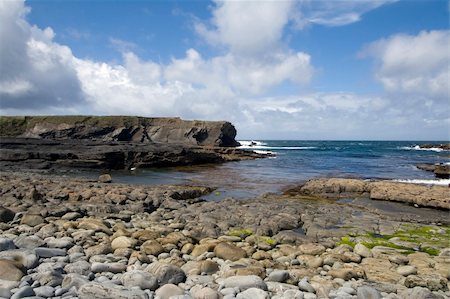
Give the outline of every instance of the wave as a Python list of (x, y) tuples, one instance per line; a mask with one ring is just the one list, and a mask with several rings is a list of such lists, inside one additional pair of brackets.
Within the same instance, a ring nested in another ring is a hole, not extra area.
[(446, 186), (450, 186), (450, 179), (440, 179), (436, 180), (428, 179), (409, 179), (403, 180), (397, 179), (399, 180), (393, 180), (397, 182), (407, 183), (420, 184), (437, 185)]
[(400, 149), (405, 150), (411, 150), (424, 151), (428, 151), (441, 152), (445, 150), (441, 148), (422, 148), (418, 145), (414, 146), (406, 146), (400, 147)]
[(306, 150), (315, 149), (318, 147), (306, 146), (267, 146), (267, 144), (263, 142), (255, 141), (237, 141), (242, 145), (237, 147), (237, 148), (242, 149), (263, 150), (261, 151), (280, 150)]
[(266, 155), (270, 155), (275, 154), (275, 153), (271, 151), (259, 150), (254, 150), (252, 151), (258, 154)]
[(265, 143), (260, 141), (250, 140), (251, 141), (245, 140), (241, 140), (243, 141), (237, 141), (241, 144), (240, 148), (245, 146), (249, 147), (258, 146), (263, 146), (268, 144)]

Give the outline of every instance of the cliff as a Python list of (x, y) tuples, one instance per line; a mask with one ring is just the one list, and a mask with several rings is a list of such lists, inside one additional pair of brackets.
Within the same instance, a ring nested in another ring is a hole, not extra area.
[(189, 121), (178, 118), (152, 118), (129, 116), (14, 116), (10, 117), (2, 116), (0, 120), (0, 137), (14, 137), (59, 140), (65, 140), (69, 139), (108, 142), (123, 141), (137, 143), (160, 143), (227, 147), (231, 147), (239, 145), (235, 140), (236, 130), (231, 123), (223, 121)]

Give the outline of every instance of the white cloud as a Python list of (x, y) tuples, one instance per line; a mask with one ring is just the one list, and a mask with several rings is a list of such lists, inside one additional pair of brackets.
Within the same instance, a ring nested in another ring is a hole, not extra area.
[(289, 21), (290, 13), (296, 1), (289, 0), (284, 1), (216, 1), (216, 6), (213, 11), (213, 17), (211, 21), (212, 28), (210, 29), (203, 23), (196, 23), (196, 31), (209, 42), (214, 45), (221, 44), (229, 48), (232, 53), (238, 53), (242, 55), (254, 55), (276, 50), (282, 37), (283, 29)]
[(376, 41), (367, 46), (360, 55), (373, 56), (377, 61), (376, 77), (383, 85), (388, 92), (425, 95), (434, 99), (444, 99), (448, 101), (449, 97), (450, 31), (445, 31), (423, 31), (416, 35), (397, 34), (385, 39)]
[(1, 1), (0, 6), (0, 38), (1, 42), (0, 61), (0, 95), (2, 108), (16, 108), (26, 106), (30, 107), (53, 106), (69, 106), (73, 104), (82, 102), (82, 95), (79, 81), (72, 64), (72, 54), (69, 48), (53, 42), (54, 32), (49, 28), (42, 30), (27, 23), (25, 17), (29, 10), (21, 1)]
[(346, 25), (360, 21), (363, 14), (382, 6), (388, 4), (398, 1), (399, 0), (362, 0), (354, 1), (343, 0), (335, 1), (313, 0), (303, 0), (297, 2), (297, 9), (295, 19), (296, 26), (301, 29), (307, 26), (317, 24), (327, 26), (341, 26)]

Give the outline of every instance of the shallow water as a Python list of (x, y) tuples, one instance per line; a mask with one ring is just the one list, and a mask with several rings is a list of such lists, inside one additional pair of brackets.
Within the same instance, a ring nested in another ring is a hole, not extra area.
[[(346, 177), (384, 179), (419, 180), (435, 180), (433, 173), (417, 169), (415, 165), (421, 163), (450, 163), (450, 152), (435, 149), (427, 150), (419, 150), (415, 145), (426, 143), (444, 143), (439, 141), (431, 142), (397, 141), (268, 141), (257, 141), (255, 146), (248, 146), (249, 142), (243, 142), (243, 149), (270, 152), (276, 156), (274, 157), (249, 161), (231, 162), (218, 165), (207, 165), (127, 171), (113, 172), (114, 182), (138, 184), (191, 184), (217, 187), (216, 191), (208, 196), (207, 200), (218, 200), (228, 197), (242, 199), (256, 196), (269, 192), (278, 192), (285, 187), (316, 177)], [(98, 174), (94, 172), (93, 177)]]

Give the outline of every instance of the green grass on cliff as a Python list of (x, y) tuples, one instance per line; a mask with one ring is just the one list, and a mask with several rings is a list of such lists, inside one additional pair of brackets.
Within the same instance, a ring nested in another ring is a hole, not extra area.
[[(403, 250), (405, 254), (413, 253), (418, 251), (427, 253), (434, 256), (439, 255), (441, 248), (449, 247), (450, 233), (450, 227), (443, 226), (439, 227), (425, 226), (421, 226), (409, 224), (403, 224), (399, 229), (392, 234), (388, 235), (381, 235), (372, 233), (352, 234), (342, 237), (338, 244), (345, 244), (354, 247), (359, 242), (369, 248), (372, 248), (376, 246), (383, 246)], [(396, 244), (392, 239), (393, 237), (406, 242), (403, 244)], [(420, 245), (421, 246), (408, 246), (408, 243)]]

